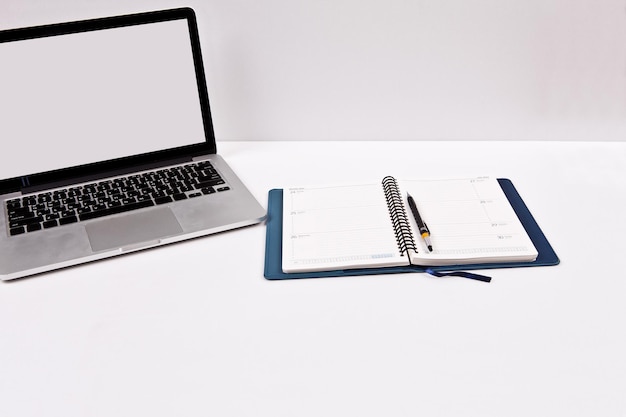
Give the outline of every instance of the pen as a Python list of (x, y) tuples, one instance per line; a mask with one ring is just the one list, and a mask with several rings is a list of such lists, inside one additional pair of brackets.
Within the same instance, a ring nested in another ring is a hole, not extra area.
[(416, 221), (419, 231), (427, 246), (430, 253), (433, 250), (430, 238), (430, 233), (428, 228), (426, 224), (422, 219), (419, 213), (416, 205), (414, 200), (411, 195), (407, 194), (409, 206)]

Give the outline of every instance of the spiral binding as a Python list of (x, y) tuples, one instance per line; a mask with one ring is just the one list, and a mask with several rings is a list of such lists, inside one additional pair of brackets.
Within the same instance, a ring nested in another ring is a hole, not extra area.
[(398, 244), (399, 250), (402, 256), (412, 250), (417, 253), (417, 247), (411, 230), (409, 221), (405, 210), (401, 194), (396, 179), (390, 176), (383, 177), (382, 183), (388, 208)]

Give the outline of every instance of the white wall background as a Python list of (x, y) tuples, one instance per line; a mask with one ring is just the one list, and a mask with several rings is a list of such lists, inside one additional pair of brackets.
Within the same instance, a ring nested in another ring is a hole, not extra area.
[(401, 140), (428, 139), (455, 140), (626, 140), (626, 0), (155, 0), (0, 0), (0, 29), (191, 5), (198, 15), (217, 139), (222, 140)]

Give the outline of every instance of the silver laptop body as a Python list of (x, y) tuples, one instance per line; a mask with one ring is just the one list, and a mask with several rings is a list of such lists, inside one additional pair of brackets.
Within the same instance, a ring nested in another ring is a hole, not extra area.
[[(191, 9), (185, 8), (2, 31), (0, 35), (0, 135), (3, 147), (0, 157), (0, 279), (8, 280), (253, 224), (263, 221), (265, 211), (225, 162), (217, 153), (195, 15)], [(143, 181), (142, 185), (159, 175), (166, 176), (158, 185), (168, 189), (149, 194), (148, 190), (110, 191), (108, 186)], [(191, 185), (171, 185), (183, 170)], [(201, 166), (199, 173), (189, 169), (189, 163)], [(61, 198), (63, 203), (48, 201), (50, 197)]]

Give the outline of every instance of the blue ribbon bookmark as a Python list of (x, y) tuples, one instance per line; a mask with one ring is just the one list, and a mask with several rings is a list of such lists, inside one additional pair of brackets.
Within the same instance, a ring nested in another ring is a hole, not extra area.
[(491, 277), (486, 276), (462, 271), (448, 272), (443, 273), (433, 270), (429, 268), (424, 271), (427, 273), (437, 277), (441, 277), (454, 276), (467, 278), (481, 281), (486, 282), (491, 282)]

